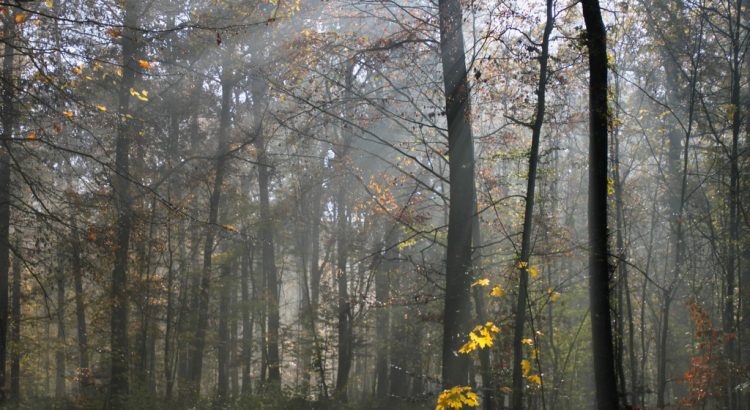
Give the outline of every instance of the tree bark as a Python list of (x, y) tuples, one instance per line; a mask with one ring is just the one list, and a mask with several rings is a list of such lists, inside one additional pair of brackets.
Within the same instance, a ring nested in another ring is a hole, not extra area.
[(16, 254), (13, 260), (13, 274), (12, 289), (11, 310), (12, 314), (11, 321), (10, 338), (14, 348), (11, 357), (11, 372), (10, 379), (11, 383), (10, 396), (11, 400), (16, 403), (20, 403), (20, 371), (21, 353), (20, 355), (21, 341), (20, 335), (21, 329), (21, 320), (22, 316), (21, 307), (21, 285), (22, 259), (18, 253), (20, 250), (20, 241), (16, 240)]
[(531, 239), (533, 231), (533, 222), (536, 180), (539, 157), (539, 149), (541, 133), (544, 122), (546, 89), (547, 85), (549, 50), (549, 39), (554, 23), (552, 0), (546, 0), (546, 21), (543, 36), (541, 53), (539, 57), (539, 75), (537, 89), (537, 101), (532, 130), (532, 140), (529, 158), (527, 186), (525, 205), (521, 252), (518, 262), (516, 266), (519, 276), (519, 290), (516, 305), (513, 340), (512, 399), (511, 406), (515, 409), (523, 409), (523, 390), (525, 385), (521, 365), (523, 358), (523, 346), (522, 341), (524, 337), (527, 306), (528, 300), (529, 267), (531, 252)]
[(57, 324), (57, 349), (55, 354), (56, 362), (55, 397), (59, 400), (64, 399), (66, 394), (66, 384), (65, 380), (66, 374), (65, 351), (66, 345), (65, 322), (65, 287), (64, 260), (60, 252), (59, 259), (59, 263), (57, 275), (57, 310), (56, 314)]
[(594, 369), (596, 390), (596, 407), (601, 410), (609, 410), (619, 408), (614, 365), (614, 355), (610, 309), (610, 272), (607, 221), (608, 169), (607, 163), (609, 114), (608, 109), (607, 63), (606, 33), (598, 0), (581, 0), (586, 29), (586, 42), (589, 53), (589, 134), (590, 138), (589, 151), (589, 196), (588, 200), (589, 242), (589, 289)]
[(82, 398), (88, 396), (89, 390), (91, 383), (91, 370), (89, 365), (88, 346), (88, 339), (82, 276), (81, 245), (80, 240), (75, 223), (71, 231), (72, 252), (72, 269), (74, 284), (76, 313), (77, 331), (77, 339), (79, 354), (79, 368), (78, 372), (79, 384), (79, 394)]
[(15, 51), (14, 46), (16, 33), (13, 13), (7, 13), (3, 18), (5, 28), (2, 79), (2, 145), (0, 153), (0, 407), (6, 400), (5, 388), (6, 382), (6, 370), (8, 317), (8, 283), (10, 263), (10, 244), (9, 240), (10, 224), (10, 205), (11, 197), (10, 193), (11, 171), (10, 144), (17, 121), (17, 117), (15, 101), (15, 82), (13, 78)]
[(267, 349), (268, 379), (269, 386), (273, 391), (281, 388), (279, 341), (280, 314), (279, 309), (279, 288), (276, 265), (271, 211), (269, 202), (270, 180), (270, 165), (266, 149), (266, 143), (263, 133), (262, 121), (268, 97), (268, 85), (263, 79), (254, 79), (252, 86), (256, 133), (254, 142), (256, 148), (258, 165), (258, 179), (260, 206), (260, 217), (259, 234), (261, 242), (262, 268), (265, 281), (265, 295), (267, 312), (266, 345)]
[[(115, 259), (112, 275), (111, 294), (111, 343), (110, 395), (107, 408), (118, 410), (127, 408), (129, 385), (128, 310), (129, 304), (127, 286), (128, 256), (133, 216), (129, 177), (129, 152), (133, 136), (131, 130), (133, 125), (126, 121), (118, 121), (116, 141), (115, 162), (115, 172), (112, 178), (112, 188), (116, 212)], [(138, 37), (138, 17), (137, 2), (126, 2), (125, 7), (123, 34), (121, 38), (123, 74), (118, 91), (118, 118), (123, 118), (130, 113), (130, 90), (135, 82), (138, 71), (136, 52)]]
[(468, 356), (456, 353), (465, 341), (471, 328), (470, 286), (471, 282), (471, 241), (474, 207), (474, 158), (469, 87), (467, 76), (462, 25), (463, 20), (460, 0), (439, 0), (441, 60), (442, 64), (448, 128), (450, 187), (449, 193), (450, 201), (446, 263), (446, 281), (443, 326), (442, 369), (442, 381), (444, 389), (467, 384), (470, 362)]
[(228, 143), (228, 135), (230, 123), (230, 111), (232, 87), (232, 76), (228, 61), (223, 64), (221, 77), (222, 99), (215, 164), (215, 174), (209, 204), (209, 217), (206, 231), (203, 254), (203, 264), (201, 273), (200, 290), (198, 302), (198, 315), (196, 331), (190, 360), (191, 364), (190, 380), (192, 397), (196, 399), (199, 395), (203, 368), (203, 358), (205, 347), (208, 322), (212, 266), (212, 260), (218, 221), (219, 208), (221, 200), (222, 188), (226, 170)]

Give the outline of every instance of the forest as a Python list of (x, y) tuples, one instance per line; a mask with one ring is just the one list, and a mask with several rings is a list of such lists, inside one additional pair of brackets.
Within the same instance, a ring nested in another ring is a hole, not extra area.
[(0, 409), (287, 409), (291, 410), (478, 409), (750, 409), (750, 3), (735, 0), (0, 0), (1, 71), (0, 140)]

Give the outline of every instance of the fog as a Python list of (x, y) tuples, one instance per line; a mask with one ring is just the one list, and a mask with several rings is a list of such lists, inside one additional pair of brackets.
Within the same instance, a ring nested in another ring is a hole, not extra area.
[(748, 408), (750, 387), (750, 292), (747, 155), (750, 142), (747, 7), (740, 1), (564, 1), (176, 0), (0, 1), (2, 49), (2, 143), (0, 151), (0, 409), (417, 409)]

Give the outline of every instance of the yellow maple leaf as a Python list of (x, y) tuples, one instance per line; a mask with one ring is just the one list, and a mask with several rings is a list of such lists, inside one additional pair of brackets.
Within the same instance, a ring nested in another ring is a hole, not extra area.
[(477, 280), (471, 284), (471, 287), (478, 286), (488, 286), (489, 284), (489, 279), (483, 278)]
[(559, 299), (559, 297), (562, 295), (551, 288), (548, 289), (549, 300), (550, 302), (554, 302)]
[(107, 107), (103, 105), (96, 105), (96, 107), (99, 111), (104, 112), (108, 111), (107, 110)]
[(524, 344), (530, 346), (534, 345), (533, 344), (533, 340), (530, 338), (524, 338), (521, 340), (522, 344)]
[(524, 376), (528, 375), (529, 372), (531, 368), (531, 365), (529, 361), (525, 359), (521, 361), (521, 366)]
[(493, 333), (499, 333), (500, 329), (491, 322), (488, 322), (484, 325), (477, 325), (469, 334), (469, 339), (457, 352), (465, 354), (469, 353), (479, 348), (492, 347), (494, 340)]
[(522, 269), (527, 267), (528, 266), (528, 262), (524, 261), (518, 261), (515, 266), (519, 269)]
[(122, 68), (117, 68), (116, 73), (116, 74), (118, 77), (122, 77), (123, 75), (123, 73)]
[(438, 397), (437, 401), (436, 410), (461, 409), (465, 405), (468, 407), (475, 407), (479, 406), (478, 396), (472, 390), (470, 386), (456, 386), (449, 389), (443, 390)]
[(500, 297), (504, 296), (505, 293), (501, 286), (497, 285), (495, 286), (494, 286), (490, 292), (490, 295), (496, 297)]
[(527, 376), (527, 380), (530, 382), (537, 384), (539, 386), (541, 386), (542, 382), (541, 377), (537, 374), (533, 374), (535, 375)]
[(45, 3), (48, 8), (53, 8), (53, 1), (51, 0), (46, 0)]
[(532, 266), (527, 269), (528, 273), (535, 279), (539, 276), (539, 272), (537, 268)]

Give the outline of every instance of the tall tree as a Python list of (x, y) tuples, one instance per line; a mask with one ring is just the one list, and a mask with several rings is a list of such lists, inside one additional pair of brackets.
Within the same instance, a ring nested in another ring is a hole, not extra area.
[(529, 156), (527, 187), (526, 191), (521, 253), (516, 265), (519, 273), (519, 287), (516, 306), (513, 340), (512, 397), (512, 408), (521, 410), (524, 385), (523, 374), (521, 366), (523, 355), (523, 345), (528, 297), (528, 286), (533, 227), (534, 206), (540, 141), (546, 106), (546, 93), (548, 77), (549, 43), (552, 30), (554, 25), (553, 8), (553, 0), (546, 0), (546, 21), (541, 46), (541, 52), (539, 56), (539, 75), (536, 93), (537, 97), (535, 113), (531, 124), (532, 138)]
[(440, 48), (448, 129), (450, 188), (450, 199), (443, 326), (442, 369), (442, 384), (446, 388), (467, 384), (470, 363), (468, 356), (456, 354), (467, 338), (470, 328), (471, 309), (470, 294), (472, 257), (471, 247), (472, 239), (474, 184), (474, 152), (471, 119), (470, 95), (466, 69), (461, 2), (457, 0), (440, 0), (439, 4)]
[(6, 401), (5, 387), (6, 383), (6, 370), (8, 317), (8, 292), (10, 260), (10, 242), (11, 164), (11, 143), (17, 122), (14, 70), (16, 51), (14, 46), (16, 33), (15, 13), (5, 13), (2, 17), (5, 29), (3, 35), (2, 102), (2, 138), (0, 150), (0, 406)]
[(589, 290), (594, 368), (596, 391), (596, 405), (599, 410), (619, 408), (614, 365), (614, 354), (610, 305), (610, 273), (607, 220), (608, 172), (608, 125), (609, 127), (606, 33), (598, 0), (581, 0), (586, 29), (586, 44), (588, 49), (589, 71), (589, 191), (588, 205), (589, 257)]
[(133, 221), (132, 201), (130, 191), (129, 163), (130, 149), (133, 138), (133, 127), (126, 116), (130, 114), (131, 91), (139, 71), (137, 54), (139, 11), (137, 2), (126, 2), (124, 9), (124, 25), (121, 40), (123, 74), (118, 89), (118, 117), (126, 120), (119, 122), (117, 127), (114, 174), (111, 179), (116, 214), (115, 259), (112, 275), (111, 294), (111, 360), (109, 409), (117, 410), (127, 408), (129, 385), (128, 369), (129, 363), (128, 332), (128, 312), (129, 302), (127, 290), (127, 284), (130, 237)]

